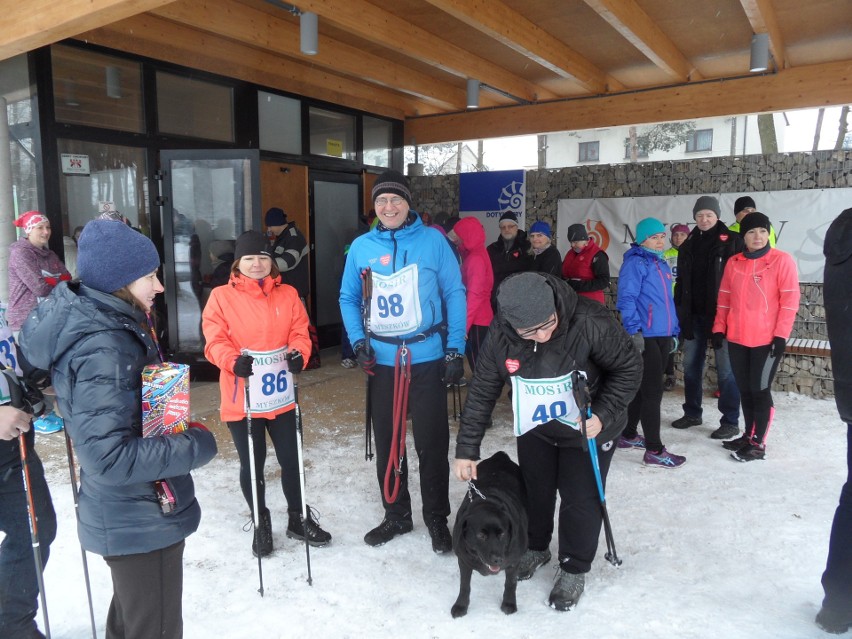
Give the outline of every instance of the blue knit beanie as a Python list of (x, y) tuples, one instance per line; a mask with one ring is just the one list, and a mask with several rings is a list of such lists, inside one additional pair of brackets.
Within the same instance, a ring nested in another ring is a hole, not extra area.
[(530, 234), (536, 233), (540, 233), (548, 237), (548, 238), (552, 238), (551, 229), (550, 225), (543, 221), (537, 221), (532, 224), (529, 230)]
[(648, 217), (641, 220), (637, 225), (635, 243), (641, 245), (645, 240), (654, 235), (660, 233), (665, 234), (666, 229), (663, 223), (657, 219), (652, 217)]
[(107, 293), (114, 293), (140, 278), (157, 270), (161, 263), (159, 255), (152, 241), (144, 235), (121, 222), (112, 220), (96, 219), (86, 224), (78, 241), (77, 270), (79, 279), (88, 287)]
[(282, 226), (287, 224), (287, 216), (283, 209), (277, 207), (273, 207), (268, 209), (265, 215), (265, 223), (267, 227), (274, 226)]

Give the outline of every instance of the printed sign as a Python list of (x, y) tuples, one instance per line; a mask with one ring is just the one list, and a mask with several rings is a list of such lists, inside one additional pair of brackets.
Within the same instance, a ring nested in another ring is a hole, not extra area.
[(62, 173), (68, 175), (90, 175), (89, 160), (89, 155), (73, 154), (61, 154), (61, 163)]

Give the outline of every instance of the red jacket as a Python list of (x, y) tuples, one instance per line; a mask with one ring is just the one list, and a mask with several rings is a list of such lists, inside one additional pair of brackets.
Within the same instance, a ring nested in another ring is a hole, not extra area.
[[(609, 274), (608, 259), (605, 252), (591, 239), (579, 254), (570, 248), (564, 259), (562, 267), (562, 276), (575, 291), (579, 294), (604, 304), (605, 300), (603, 291), (609, 284)], [(597, 270), (594, 266), (595, 258), (599, 253), (603, 253), (599, 259), (603, 260)]]
[(769, 345), (774, 337), (789, 338), (799, 305), (800, 292), (796, 263), (790, 255), (777, 249), (770, 249), (768, 253), (756, 259), (746, 258), (741, 252), (727, 260), (719, 291), (716, 314), (712, 331), (724, 333), (729, 341), (748, 347)]
[(466, 292), (467, 311), (466, 334), (470, 331), (471, 325), (489, 326), (493, 317), (493, 311), (490, 300), (494, 283), (494, 276), (489, 256), (485, 246), (485, 231), (480, 221), (474, 217), (466, 217), (458, 221), (452, 229), (461, 241), (459, 249), (462, 257), (461, 273)]
[[(288, 351), (298, 350), (306, 363), (311, 355), (311, 342), (308, 330), (308, 316), (296, 290), (291, 286), (282, 284), (279, 278), (266, 277), (261, 282), (232, 273), (228, 284), (213, 289), (202, 315), (202, 328), (206, 341), (204, 353), (208, 360), (220, 368), (221, 417), (222, 421), (239, 421), (245, 417), (243, 380), (233, 374), (233, 365), (243, 349), (255, 351), (269, 351), (288, 345)], [(295, 407), (291, 405), (270, 413), (252, 413), (253, 417), (270, 419)]]

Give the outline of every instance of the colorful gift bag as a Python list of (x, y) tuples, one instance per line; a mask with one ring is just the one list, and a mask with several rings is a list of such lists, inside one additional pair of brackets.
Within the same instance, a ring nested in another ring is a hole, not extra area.
[(143, 437), (177, 434), (188, 429), (190, 418), (189, 365), (166, 362), (161, 364), (145, 366), (142, 373), (142, 403)]

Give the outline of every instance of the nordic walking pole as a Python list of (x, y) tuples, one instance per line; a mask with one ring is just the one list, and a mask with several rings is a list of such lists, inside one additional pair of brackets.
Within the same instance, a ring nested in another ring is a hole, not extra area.
[(307, 523), (308, 519), (305, 490), (305, 472), (303, 452), (303, 431), (300, 406), (298, 400), (298, 385), (294, 382), (294, 394), (297, 443), (298, 462), (299, 466), (300, 487), (302, 507), (301, 513), (302, 525), (302, 529), (305, 545), (307, 568), (307, 583), (312, 586), (312, 581), (310, 557), (310, 546), (308, 538)]
[[(75, 516), (79, 522), (79, 496), (72, 443), (68, 434), (67, 429), (64, 431), (72, 491), (75, 510)], [(84, 576), (89, 608), (92, 633), (93, 639), (97, 639), (96, 624), (93, 609), (93, 603), (90, 582), (86, 552), (81, 544), (81, 553)]]
[[(251, 487), (252, 489), (254, 539), (257, 557), (258, 567), (259, 587), (258, 591), (262, 598), (264, 595), (261, 551), (259, 537), (258, 533), (260, 516), (258, 504), (258, 500), (253, 436), (251, 410), (251, 405), (249, 385), (249, 378), (244, 378), (245, 406), (248, 440), (249, 463)], [(247, 351), (243, 351), (243, 355), (247, 354)]]
[(27, 503), (32, 544), (39, 594), (47, 639), (51, 637), (45, 592), (43, 572), (43, 566), (38, 535), (38, 526), (30, 479), (25, 435), (21, 434), (18, 439), (22, 464), (22, 474)]
[[(369, 353), (370, 345), (370, 327), (372, 292), (372, 271), (369, 267), (361, 273), (362, 281), (362, 316), (365, 338), (365, 344), (366, 352)], [(366, 375), (365, 426), (365, 461), (372, 461), (374, 456), (372, 450), (372, 428), (371, 385), (371, 375)]]
[(583, 447), (588, 449), (599, 495), (607, 549), (605, 559), (617, 567), (622, 564), (622, 560), (618, 558), (608, 513), (598, 457), (597, 444), (594, 437), (589, 443), (587, 436), (586, 421), (591, 415), (591, 409), (585, 374), (574, 371), (572, 375), (575, 397), (580, 410), (581, 432), (583, 440)]

